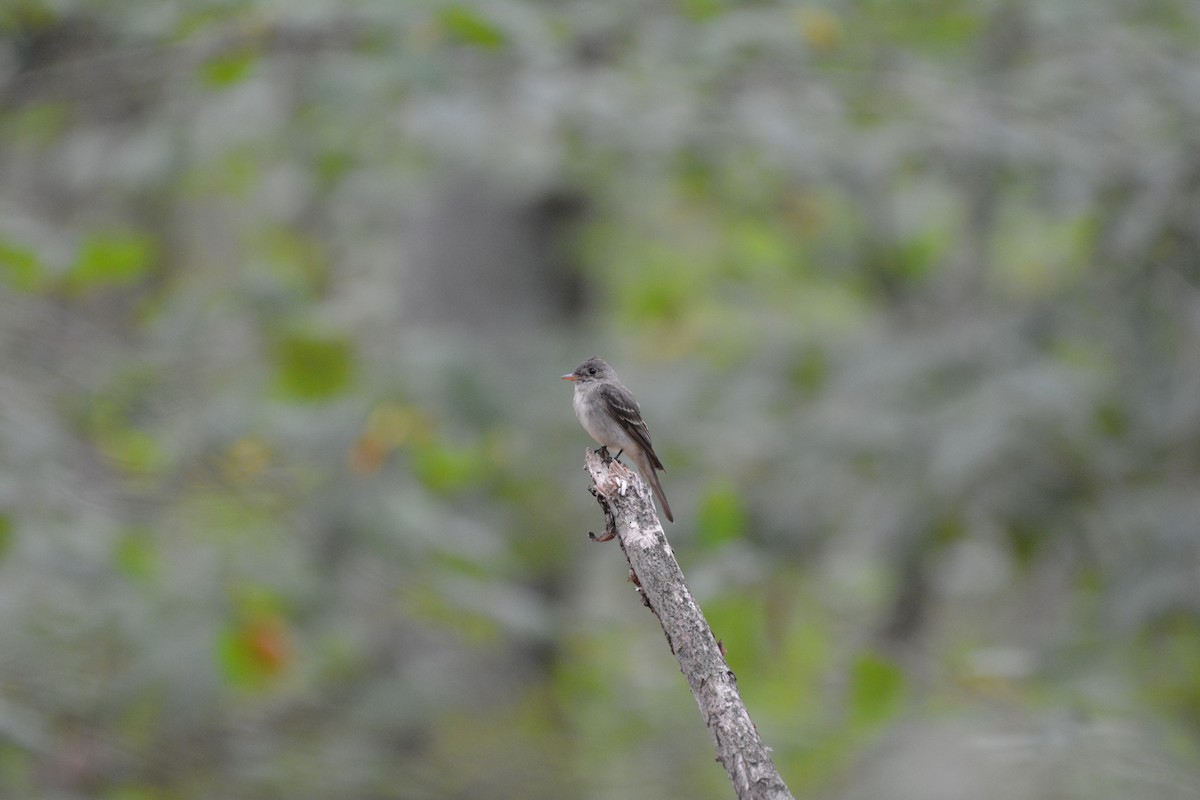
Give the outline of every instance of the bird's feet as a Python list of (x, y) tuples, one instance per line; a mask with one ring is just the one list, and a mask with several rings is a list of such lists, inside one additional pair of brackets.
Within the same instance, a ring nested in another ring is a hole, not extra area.
[(606, 446), (601, 446), (597, 451), (606, 465), (613, 462), (622, 463), (618, 460), (623, 453), (623, 449), (618, 451), (615, 456), (610, 454)]

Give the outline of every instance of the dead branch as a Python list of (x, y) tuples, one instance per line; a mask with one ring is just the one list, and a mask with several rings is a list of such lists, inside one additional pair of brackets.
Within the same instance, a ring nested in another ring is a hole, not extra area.
[(600, 542), (617, 536), (643, 601), (656, 615), (715, 742), (717, 760), (723, 764), (740, 800), (791, 800), (792, 796), (779, 774), (737, 690), (736, 680), (701, 610), (690, 593), (658, 517), (649, 488), (633, 471), (614, 461), (602, 450), (586, 452), (586, 466), (594, 481), (591, 490), (604, 510), (607, 528), (602, 536), (588, 535)]

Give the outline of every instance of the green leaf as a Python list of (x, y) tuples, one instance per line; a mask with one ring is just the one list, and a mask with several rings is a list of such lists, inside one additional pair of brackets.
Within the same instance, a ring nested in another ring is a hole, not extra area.
[(736, 273), (752, 277), (772, 272), (778, 272), (796, 260), (792, 247), (784, 231), (758, 218), (739, 220), (731, 224), (729, 232), (730, 257)]
[(146, 475), (157, 471), (164, 465), (165, 457), (160, 446), (151, 434), (136, 428), (122, 428), (105, 431), (99, 436), (97, 443), (98, 448), (112, 466), (130, 475)]
[(762, 641), (764, 619), (761, 599), (733, 593), (713, 597), (705, 603), (704, 612), (715, 637), (724, 645), (729, 657), (739, 671), (757, 667), (754, 657), (763, 652)]
[(40, 0), (9, 0), (0, 7), (0, 34), (11, 34), (48, 28), (58, 22), (58, 13), (51, 8), (51, 4)]
[(866, 653), (852, 666), (850, 707), (851, 723), (857, 726), (870, 726), (885, 721), (899, 710), (905, 688), (904, 673), (892, 662), (874, 653)]
[(128, 232), (96, 232), (88, 236), (81, 245), (75, 262), (68, 275), (68, 285), (75, 289), (86, 290), (95, 287), (127, 285), (140, 279), (147, 271), (155, 254), (155, 248), (151, 239), (144, 235)]
[(0, 127), (7, 145), (18, 144), (23, 147), (40, 150), (52, 146), (67, 128), (72, 118), (71, 110), (67, 103), (42, 100), (33, 102), (18, 109), (6, 110), (5, 114), (0, 120)]
[(632, 320), (643, 322), (665, 322), (679, 319), (687, 311), (689, 291), (695, 284), (689, 273), (654, 266), (648, 266), (638, 279), (625, 282), (621, 299), (622, 311)]
[(308, 234), (287, 226), (265, 226), (252, 240), (255, 253), (262, 253), (261, 269), (254, 269), (254, 279), (264, 281), (263, 289), (282, 297), (313, 298), (321, 291), (328, 277), (328, 267), (320, 241)]
[(166, 795), (158, 786), (141, 786), (129, 785), (115, 788), (105, 792), (105, 800), (161, 800)]
[(129, 578), (142, 580), (152, 577), (158, 566), (158, 555), (151, 542), (149, 532), (143, 529), (130, 529), (117, 541), (113, 554), (113, 560), (118, 571)]
[(821, 389), (826, 383), (830, 371), (828, 358), (822, 349), (815, 347), (809, 347), (802, 351), (790, 368), (788, 375), (792, 384), (805, 396), (811, 396)]
[(697, 22), (704, 22), (721, 15), (726, 9), (726, 3), (721, 0), (680, 0), (679, 7), (682, 14), (691, 20)]
[(225, 88), (241, 82), (250, 75), (259, 58), (259, 53), (247, 49), (223, 53), (209, 60), (201, 66), (200, 73), (202, 81), (210, 87), (219, 88)]
[(496, 619), (475, 608), (466, 608), (460, 603), (453, 602), (446, 593), (433, 586), (417, 585), (403, 588), (403, 606), (413, 619), (437, 628), (452, 631), (470, 641), (478, 643), (495, 641), (500, 633), (500, 627)]
[(226, 679), (230, 684), (246, 689), (265, 689), (285, 672), (292, 658), (290, 639), (286, 622), (280, 614), (264, 612), (244, 615), (229, 624), (219, 635), (216, 645), (217, 661)]
[(1024, 207), (1017, 207), (1005, 211), (996, 227), (992, 272), (995, 286), (1005, 294), (1022, 299), (1048, 297), (1087, 278), (1087, 268), (1094, 245), (1098, 224), (1094, 218), (1085, 215), (1065, 220)]
[(413, 453), (412, 468), (415, 475), (427, 487), (438, 492), (447, 493), (462, 489), (480, 481), (485, 470), (485, 465), (482, 455), (476, 449), (454, 448), (443, 443), (430, 443), (416, 448)]
[(1192, 723), (1200, 717), (1200, 623), (1194, 614), (1185, 612), (1171, 612), (1151, 623), (1140, 634), (1133, 654), (1139, 667), (1140, 682), (1146, 697), (1157, 707), (1181, 720)]
[(746, 512), (739, 492), (736, 487), (725, 483), (709, 487), (702, 499), (698, 519), (698, 540), (704, 547), (714, 547), (743, 536), (747, 526)]
[(443, 10), (439, 16), (439, 22), (446, 34), (450, 37), (461, 42), (486, 49), (498, 49), (506, 43), (506, 37), (502, 31), (476, 12), (461, 6), (454, 6)]
[(12, 288), (21, 291), (35, 291), (42, 283), (44, 268), (35, 250), (18, 246), (0, 239), (0, 276)]
[(6, 514), (0, 514), (0, 560), (7, 555), (12, 546), (14, 535), (14, 526), (10, 516)]
[(242, 584), (231, 587), (229, 598), (232, 608), (230, 617), (218, 635), (216, 646), (216, 656), (225, 678), (230, 684), (244, 689), (259, 690), (266, 689), (285, 673), (294, 659), (295, 649), (284, 598), (266, 586), (251, 584)]
[(286, 398), (305, 401), (316, 401), (328, 399), (346, 390), (353, 381), (356, 365), (354, 349), (350, 341), (340, 338), (295, 335), (282, 339), (275, 348), (276, 386)]

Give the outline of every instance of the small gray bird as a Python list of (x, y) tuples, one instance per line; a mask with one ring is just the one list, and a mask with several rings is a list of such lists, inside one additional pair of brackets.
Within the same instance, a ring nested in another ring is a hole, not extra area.
[(589, 435), (601, 445), (617, 451), (617, 455), (628, 453), (642, 475), (650, 484), (668, 521), (673, 522), (673, 516), (655, 469), (666, 470), (653, 449), (649, 433), (636, 400), (632, 394), (619, 380), (614, 370), (598, 356), (583, 361), (573, 372), (560, 377), (575, 383), (573, 405), (576, 416)]

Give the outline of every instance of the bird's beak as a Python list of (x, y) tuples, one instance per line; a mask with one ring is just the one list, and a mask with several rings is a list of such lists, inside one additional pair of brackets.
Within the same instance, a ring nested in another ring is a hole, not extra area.
[(573, 382), (577, 380), (577, 377), (573, 373), (569, 373), (562, 376), (561, 377), (562, 380), (572, 381)]

